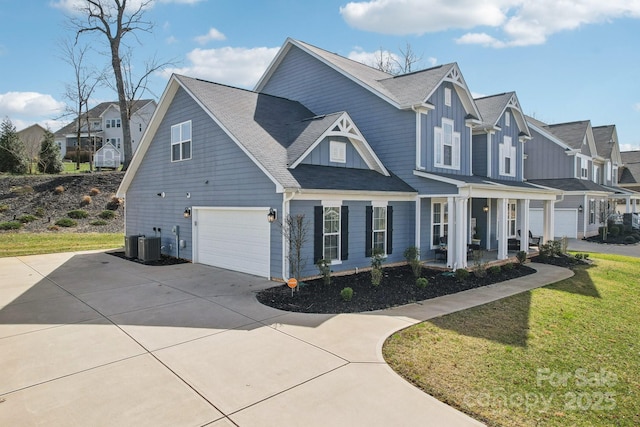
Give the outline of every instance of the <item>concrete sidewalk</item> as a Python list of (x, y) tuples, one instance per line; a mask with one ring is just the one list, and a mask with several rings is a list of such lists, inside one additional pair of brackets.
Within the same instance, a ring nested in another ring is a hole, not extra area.
[(531, 264), (539, 273), (515, 280), (383, 311), (358, 314), (320, 315), (283, 312), (258, 304), (254, 292), (275, 284), (263, 279), (196, 264), (156, 267), (143, 266), (102, 253), (48, 255), (0, 259), (0, 425), (107, 425), (166, 426), (195, 425), (226, 426), (362, 426), (417, 425), (470, 426), (482, 424), (418, 390), (393, 372), (383, 360), (381, 350), (384, 340), (395, 331), (431, 318), (482, 304), (570, 277), (571, 271), (547, 265)]

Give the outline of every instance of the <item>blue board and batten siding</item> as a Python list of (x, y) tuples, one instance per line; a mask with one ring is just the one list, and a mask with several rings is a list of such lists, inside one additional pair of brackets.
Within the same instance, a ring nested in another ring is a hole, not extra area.
[(525, 179), (544, 179), (575, 178), (575, 156), (568, 156), (565, 149), (549, 139), (532, 129), (531, 128), (532, 139), (526, 142), (525, 147), (525, 152), (527, 156), (525, 167)]
[(488, 177), (487, 150), (487, 141), (488, 137), (486, 133), (481, 134), (473, 135), (472, 146), (472, 154), (473, 160), (472, 171), (474, 175)]
[[(366, 255), (366, 206), (371, 206), (371, 202), (350, 200), (344, 199), (342, 205), (348, 207), (348, 233), (347, 237), (348, 249), (347, 259), (342, 260), (331, 266), (333, 272), (350, 271), (370, 266), (371, 257)], [(415, 221), (415, 206), (413, 202), (391, 202), (387, 205), (393, 207), (392, 231), (392, 253), (387, 255), (385, 263), (391, 263), (404, 261), (403, 251), (414, 244), (414, 232), (413, 225)], [(309, 232), (308, 241), (303, 248), (302, 257), (306, 262), (302, 275), (307, 276), (319, 274), (315, 264), (314, 243), (314, 210), (316, 206), (321, 206), (322, 201), (298, 201), (294, 199), (290, 204), (290, 215), (304, 215)]]
[[(300, 163), (303, 164), (327, 166), (360, 169), (370, 169), (367, 165), (348, 138), (342, 137), (332, 137), (330, 138), (326, 138), (317, 145)], [(334, 162), (330, 162), (330, 141), (342, 142), (346, 143), (346, 160), (344, 163)]]
[[(524, 144), (519, 141), (519, 135), (521, 131), (518, 127), (517, 122), (514, 117), (515, 114), (509, 110), (511, 113), (510, 127), (506, 125), (505, 115), (504, 112), (496, 124), (500, 129), (492, 136), (491, 153), (492, 157), (491, 168), (492, 177), (495, 178), (508, 181), (522, 181), (523, 174), (522, 167), (522, 160), (524, 153)], [(515, 169), (516, 168), (515, 176), (500, 175), (500, 145), (503, 144), (505, 136), (511, 138), (512, 144), (516, 149)]]
[[(193, 259), (191, 219), (182, 217), (185, 207), (197, 206), (240, 207), (279, 207), (282, 202), (282, 195), (276, 193), (275, 185), (197, 104), (183, 89), (179, 89), (160, 125), (127, 191), (126, 198), (126, 235), (137, 234), (154, 235), (153, 227), (161, 228), (163, 254), (177, 256), (175, 237), (171, 232), (173, 226), (178, 225), (180, 229), (180, 239), (186, 241), (187, 245), (179, 254), (181, 258)], [(171, 162), (171, 126), (188, 120), (192, 120), (192, 159), (176, 162)], [(278, 276), (281, 270), (282, 235), (276, 227), (271, 228), (271, 274)], [(165, 192), (164, 199), (156, 194)]]

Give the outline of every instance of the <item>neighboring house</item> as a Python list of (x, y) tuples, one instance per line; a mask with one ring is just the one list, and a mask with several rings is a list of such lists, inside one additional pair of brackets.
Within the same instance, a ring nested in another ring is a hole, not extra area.
[[(562, 191), (563, 197), (556, 205), (554, 235), (556, 237), (584, 238), (598, 234), (598, 230), (605, 222), (610, 209), (609, 200), (616, 193), (613, 188), (602, 185), (606, 183), (611, 184), (611, 161), (599, 155), (593, 130), (589, 120), (550, 125), (530, 117), (526, 117), (532, 133), (532, 139), (526, 145), (525, 177), (529, 182)], [(533, 230), (539, 230), (542, 226), (534, 211), (538, 206), (532, 206), (532, 219), (531, 226)]]
[[(414, 245), (420, 248), (422, 259), (432, 259), (441, 242), (446, 239), (446, 264), (452, 268), (466, 267), (473, 228), (483, 228), (483, 246), (497, 251), (499, 260), (507, 258), (509, 237), (522, 230), (521, 248), (528, 248), (528, 206), (531, 200), (545, 204), (545, 240), (551, 238), (556, 191), (522, 182), (522, 146), (529, 133), (515, 94), (486, 101), (486, 110), (491, 122), (485, 121), (456, 64), (448, 64), (397, 77), (299, 41), (288, 39), (253, 92), (182, 76), (172, 76), (117, 195), (126, 198), (126, 235), (161, 233), (163, 252), (199, 262), (273, 278), (289, 278), (288, 244), (277, 224), (267, 223), (267, 213), (274, 209), (281, 221), (289, 215), (304, 215), (312, 232), (304, 254), (308, 261), (304, 275), (318, 274), (313, 264), (321, 258), (330, 261), (333, 272), (369, 267), (374, 248), (386, 254), (387, 262), (403, 261), (403, 250)], [(473, 142), (490, 134), (493, 142), (487, 145), (485, 159), (477, 164), (494, 165), (481, 174), (474, 174)]]
[[(640, 196), (640, 151), (627, 151), (620, 153), (623, 165), (619, 170), (618, 186), (626, 190), (638, 192)], [(631, 202), (630, 210), (626, 208), (626, 212), (640, 213), (640, 199), (636, 197)]]
[(119, 150), (110, 142), (106, 142), (101, 148), (97, 150), (94, 157), (94, 161), (95, 167), (100, 168), (118, 168), (123, 162), (123, 150)]
[[(102, 102), (88, 112), (89, 122), (83, 117), (81, 125), (80, 145), (78, 147), (77, 136), (77, 119), (54, 133), (56, 143), (60, 146), (63, 157), (70, 158), (77, 152), (81, 152), (87, 158), (94, 150), (98, 151), (104, 144), (111, 143), (120, 153), (120, 161), (124, 162), (124, 150), (122, 146), (122, 127), (119, 107), (117, 102)], [(134, 102), (130, 124), (132, 143), (132, 152), (135, 152), (141, 139), (156, 108), (156, 101), (146, 99)]]
[(29, 158), (30, 165), (34, 165), (38, 158), (46, 130), (46, 129), (37, 123), (17, 132), (18, 137), (23, 143), (26, 153)]

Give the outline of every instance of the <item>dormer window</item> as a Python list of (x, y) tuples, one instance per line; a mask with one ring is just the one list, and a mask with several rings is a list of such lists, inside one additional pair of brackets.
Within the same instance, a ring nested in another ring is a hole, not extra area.
[(444, 101), (445, 105), (450, 107), (452, 104), (452, 93), (450, 88), (445, 88), (444, 91)]
[(460, 133), (454, 131), (454, 121), (446, 118), (442, 118), (442, 127), (434, 127), (434, 134), (435, 166), (450, 169), (460, 169)]
[(513, 145), (512, 138), (508, 136), (504, 136), (503, 143), (499, 144), (500, 169), (499, 174), (506, 176), (515, 176), (516, 147)]
[(505, 114), (505, 126), (508, 127), (510, 126), (511, 122), (511, 115), (509, 111), (506, 111)]
[(346, 163), (346, 148), (347, 144), (345, 142), (335, 141), (331, 140), (330, 143), (330, 162), (341, 163)]

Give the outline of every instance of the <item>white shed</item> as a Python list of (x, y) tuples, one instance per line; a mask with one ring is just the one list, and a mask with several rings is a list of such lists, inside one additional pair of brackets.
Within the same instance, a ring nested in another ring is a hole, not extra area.
[(121, 165), (122, 161), (122, 155), (118, 149), (111, 143), (107, 141), (100, 149), (96, 151), (95, 155), (94, 160), (95, 167), (100, 168), (117, 168)]

